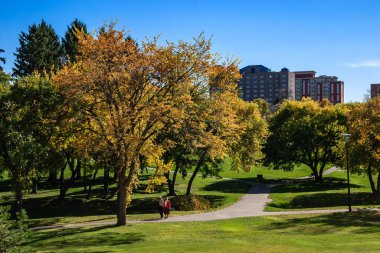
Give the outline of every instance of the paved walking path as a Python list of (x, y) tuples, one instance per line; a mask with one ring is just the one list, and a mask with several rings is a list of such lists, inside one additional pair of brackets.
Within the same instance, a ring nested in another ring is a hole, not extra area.
[[(240, 180), (236, 180), (252, 185), (251, 189), (237, 202), (232, 205), (222, 209), (206, 213), (169, 217), (169, 219), (141, 220), (143, 221), (128, 221), (127, 224), (132, 224), (146, 222), (171, 222), (194, 221), (206, 221), (219, 220), (242, 217), (265, 216), (283, 215), (302, 214), (312, 214), (327, 213), (344, 212), (348, 210), (344, 209), (335, 209), (317, 210), (297, 211), (265, 212), (264, 209), (266, 204), (272, 200), (269, 197), (270, 190), (274, 185), (269, 184), (255, 183)], [(86, 223), (70, 224), (46, 226), (32, 228), (32, 230), (38, 230), (58, 228), (76, 228), (90, 226), (97, 226), (114, 225), (115, 221), (110, 222), (90, 222)], [(332, 167), (324, 172), (324, 175), (331, 173), (338, 170), (336, 167)], [(376, 209), (368, 209), (371, 210), (378, 210)], [(302, 179), (306, 179), (306, 177), (301, 178)]]

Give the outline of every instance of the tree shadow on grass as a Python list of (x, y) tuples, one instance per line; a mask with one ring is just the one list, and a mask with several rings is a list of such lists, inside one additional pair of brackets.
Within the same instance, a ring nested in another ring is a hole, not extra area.
[(202, 195), (203, 198), (207, 200), (210, 204), (211, 208), (217, 208), (221, 206), (225, 203), (225, 200), (226, 198), (222, 196), (210, 195)]
[(157, 213), (158, 211), (158, 198), (154, 197), (145, 197), (147, 198), (139, 199), (133, 199), (129, 206), (127, 208), (127, 214), (138, 214)]
[[(45, 249), (54, 251), (54, 249), (59, 249), (63, 248), (68, 249), (72, 248), (74, 253), (78, 248), (100, 246), (115, 246), (129, 244), (133, 244), (144, 240), (144, 235), (140, 233), (132, 233), (124, 230), (122, 233), (114, 232), (111, 230), (101, 232), (99, 231), (115, 227), (114, 225), (109, 225), (107, 226), (103, 226), (88, 228), (75, 228), (52, 230), (34, 233), (32, 237), (28, 242), (27, 245), (40, 249)], [(107, 251), (96, 251), (99, 252), (109, 252)], [(50, 239), (54, 238), (54, 240)]]
[(12, 191), (11, 184), (11, 180), (9, 179), (2, 179), (4, 180), (0, 180), (0, 192), (5, 192)]
[[(313, 194), (298, 195), (296, 196), (290, 201), (285, 203), (276, 203), (272, 202), (266, 205), (271, 207), (285, 209), (293, 209), (316, 208), (330, 207), (341, 206), (347, 206), (347, 193), (317, 193)], [(368, 192), (357, 192), (351, 194), (351, 201), (352, 205), (360, 206), (361, 205), (380, 205), (380, 199)]]
[(356, 211), (351, 213), (336, 213), (305, 217), (299, 217), (287, 219), (283, 219), (280, 221), (274, 221), (267, 225), (261, 227), (259, 228), (266, 231), (271, 230), (276, 234), (276, 230), (281, 230), (283, 233), (285, 229), (289, 232), (294, 231), (300, 232), (311, 235), (318, 234), (338, 232), (342, 231), (343, 228), (350, 228), (350, 233), (359, 234), (367, 233), (368, 234), (376, 234), (380, 233), (380, 213), (373, 211)]
[(211, 191), (227, 193), (245, 193), (252, 187), (248, 184), (246, 184), (238, 181), (232, 180), (222, 180), (224, 181), (219, 181), (205, 186), (200, 190), (207, 191)]
[[(115, 215), (116, 209), (116, 200), (112, 199), (108, 200), (99, 198), (93, 198), (89, 200), (84, 199), (82, 195), (68, 195), (66, 199), (62, 201), (57, 200), (57, 196), (39, 197), (40, 198), (25, 199), (23, 207), (27, 211), (29, 218), (35, 219), (36, 218), (51, 218), (58, 217), (81, 216)], [(154, 197), (147, 197), (142, 199), (133, 199), (127, 209), (127, 214), (136, 214), (157, 213), (158, 199)], [(44, 222), (41, 220), (40, 225), (46, 225), (54, 223), (54, 220)], [(10, 201), (3, 204), (5, 205), (10, 205), (14, 203)]]
[[(271, 189), (271, 193), (287, 193), (310, 192), (317, 192), (331, 190), (339, 190), (347, 188), (347, 184), (345, 179), (337, 178), (327, 178), (322, 182), (317, 182), (313, 180), (293, 180), (292, 183), (284, 184), (276, 186)], [(362, 188), (362, 186), (354, 184), (350, 184), (350, 188)]]

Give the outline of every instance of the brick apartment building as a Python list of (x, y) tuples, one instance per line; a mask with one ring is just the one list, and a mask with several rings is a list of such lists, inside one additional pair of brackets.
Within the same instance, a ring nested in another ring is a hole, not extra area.
[(380, 83), (378, 84), (371, 84), (371, 98), (373, 98), (377, 96), (380, 96)]
[(249, 65), (240, 70), (242, 77), (238, 84), (240, 97), (247, 101), (250, 101), (259, 98), (266, 100), (272, 105), (285, 99), (296, 100), (300, 100), (304, 97), (309, 97), (317, 101), (322, 101), (322, 99), (327, 98), (331, 102), (335, 104), (344, 102), (344, 81), (338, 81), (338, 78), (334, 76), (322, 76), (316, 77), (316, 71), (300, 71), (292, 72), (285, 68), (278, 72), (274, 72), (262, 65)]
[(309, 97), (317, 101), (322, 101), (323, 99), (327, 99), (334, 104), (339, 103), (344, 103), (344, 82), (338, 80), (337, 76), (328, 76), (324, 75), (316, 77), (316, 71), (295, 71), (295, 76), (296, 82), (295, 87), (295, 94), (296, 100), (300, 100), (304, 97)]

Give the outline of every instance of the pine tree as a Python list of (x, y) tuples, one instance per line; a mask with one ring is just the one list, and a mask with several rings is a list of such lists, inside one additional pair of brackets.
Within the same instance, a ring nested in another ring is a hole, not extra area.
[[(0, 57), (0, 63), (1, 61), (4, 65), (6, 61), (5, 57)], [(2, 49), (0, 49), (0, 53), (6, 52)], [(3, 69), (0, 65), (0, 71), (4, 70)]]
[(86, 24), (82, 22), (77, 19), (75, 19), (71, 24), (71, 26), (68, 26), (64, 37), (62, 40), (62, 44), (65, 50), (65, 52), (69, 60), (74, 61), (75, 61), (75, 59), (78, 54), (78, 39), (75, 33), (80, 31), (84, 33), (84, 34), (88, 34)]
[(63, 49), (60, 43), (58, 35), (55, 32), (51, 25), (48, 25), (43, 19), (40, 25), (34, 24), (28, 27), (28, 33), (22, 32), (19, 36), (20, 47), (17, 48), (15, 54), (16, 58), (15, 63), (15, 68), (13, 68), (13, 74), (17, 76), (25, 76), (34, 72), (35, 70), (42, 74), (46, 70), (47, 72), (54, 71), (59, 67), (62, 61)]

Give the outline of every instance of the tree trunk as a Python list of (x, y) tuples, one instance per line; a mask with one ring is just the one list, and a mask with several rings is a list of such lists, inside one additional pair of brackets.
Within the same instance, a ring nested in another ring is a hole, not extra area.
[(15, 208), (15, 212), (18, 213), (22, 211), (23, 203), (23, 192), (22, 187), (21, 176), (19, 171), (15, 171), (17, 172), (13, 174), (14, 176), (14, 183), (16, 198)]
[(206, 155), (206, 151), (203, 152), (205, 153), (203, 153), (198, 161), (197, 165), (189, 181), (187, 188), (186, 195), (190, 195), (191, 193), (191, 189), (193, 181), (195, 178), (200, 168), (203, 163), (204, 159)]
[(316, 179), (317, 182), (323, 182), (323, 169), (320, 169), (318, 175), (318, 177)]
[(75, 159), (71, 157), (68, 157), (68, 162), (69, 168), (71, 172), (71, 176), (70, 179), (75, 179), (76, 174), (75, 163)]
[(312, 173), (314, 176), (315, 181), (318, 182), (322, 182), (322, 175), (319, 173), (318, 172), (317, 168), (312, 165), (309, 165), (310, 169), (311, 167)]
[(37, 194), (38, 192), (38, 179), (34, 178), (32, 180), (32, 189), (31, 193), (33, 194)]
[(81, 159), (77, 159), (77, 163), (75, 171), (75, 179), (81, 179), (81, 174), (82, 164)]
[(50, 185), (55, 186), (57, 186), (58, 181), (57, 176), (57, 169), (56, 167), (53, 167), (49, 168), (49, 175), (47, 181), (48, 181)]
[(124, 168), (118, 173), (118, 177), (117, 190), (118, 188), (117, 197), (117, 225), (125, 225), (126, 223), (126, 181), (125, 168)]
[(88, 192), (86, 199), (89, 200), (91, 196), (92, 190), (92, 186), (96, 178), (97, 173), (99, 169), (99, 167), (97, 166), (94, 172), (94, 174), (92, 180), (91, 180), (89, 185)]
[(367, 175), (370, 183), (371, 189), (373, 194), (377, 194), (378, 193), (376, 189), (375, 184), (373, 180), (372, 173), (372, 168), (371, 163), (367, 168)]
[(104, 189), (104, 198), (107, 199), (108, 192), (109, 186), (110, 169), (107, 165), (106, 168), (104, 170), (104, 177), (103, 181)]
[(380, 196), (380, 172), (378, 173), (377, 182), (377, 191), (376, 195), (379, 196)]
[[(180, 164), (179, 159), (176, 159), (176, 166), (175, 171), (174, 171), (172, 180), (171, 181), (169, 177), (168, 180), (168, 185), (169, 191), (168, 195), (171, 196), (176, 196), (175, 189), (176, 176), (177, 176), (179, 169)], [(169, 173), (168, 174), (169, 176)]]
[(84, 167), (83, 171), (84, 171), (83, 179), (84, 191), (87, 191), (87, 165), (85, 160), (84, 162), (84, 166), (82, 167)]
[(60, 184), (60, 192), (59, 197), (58, 199), (62, 201), (64, 198), (67, 190), (65, 186), (64, 173), (66, 166), (68, 162), (67, 160), (63, 166), (62, 166), (60, 174), (60, 180), (59, 178)]

